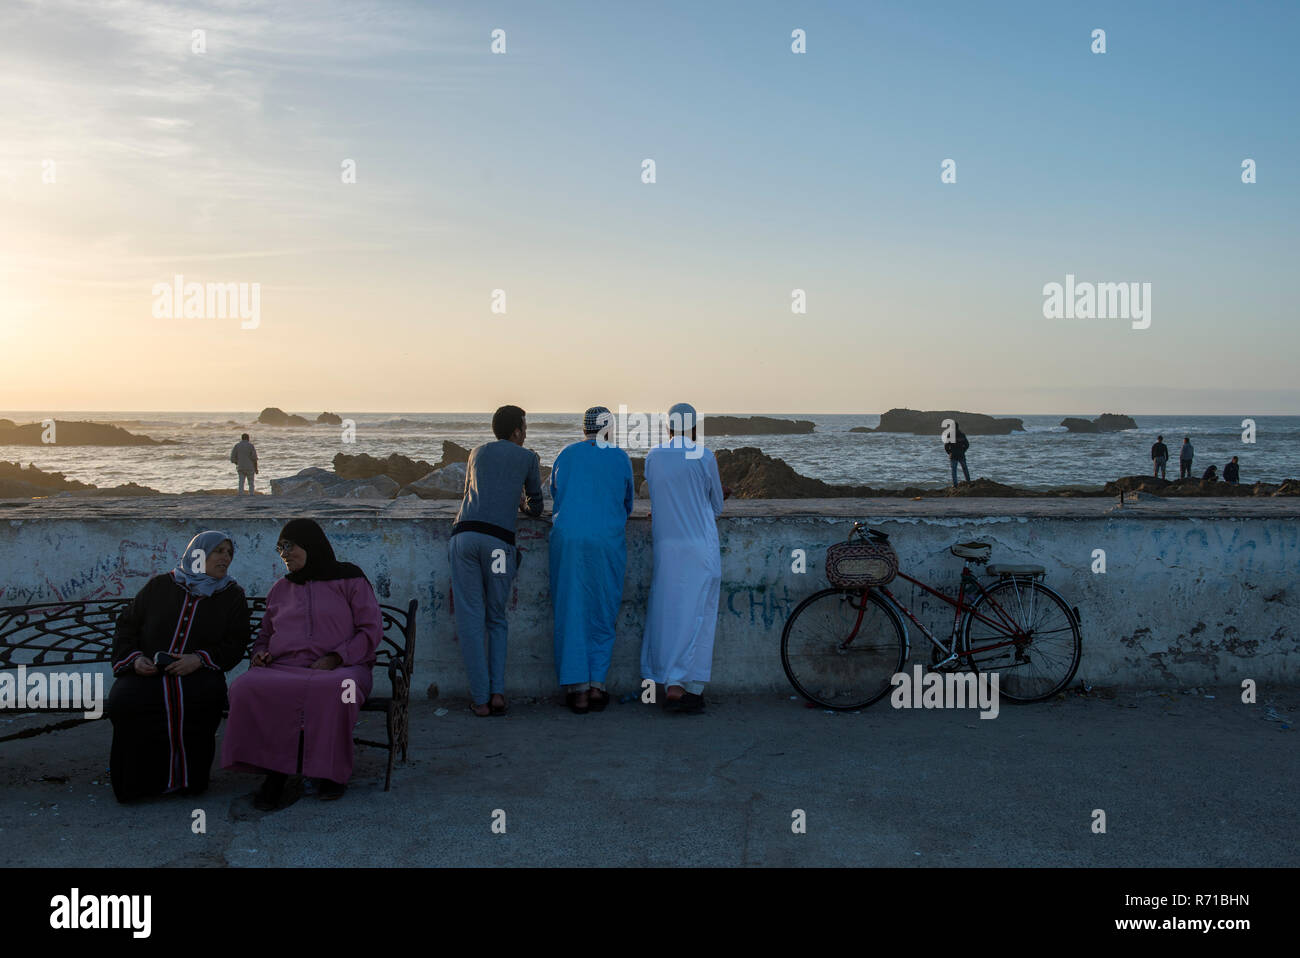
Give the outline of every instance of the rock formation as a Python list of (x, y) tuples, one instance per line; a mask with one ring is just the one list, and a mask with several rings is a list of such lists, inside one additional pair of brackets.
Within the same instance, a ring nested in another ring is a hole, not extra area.
[(1066, 427), (1070, 433), (1100, 433), (1121, 431), (1138, 428), (1137, 422), (1127, 415), (1105, 413), (1093, 420), (1089, 420), (1073, 417), (1064, 418), (1060, 425)]
[[(173, 440), (159, 440), (146, 436), (133, 434), (115, 425), (86, 421), (72, 421), (54, 420), (54, 445), (69, 446), (117, 446), (172, 445), (179, 444)], [(14, 424), (8, 420), (0, 420), (0, 445), (46, 445), (42, 438), (46, 431), (43, 423)]]
[(760, 416), (738, 417), (719, 415), (701, 415), (702, 432), (710, 436), (735, 435), (802, 434), (812, 433), (815, 427), (812, 421), (783, 419)]
[(946, 419), (953, 419), (958, 423), (962, 432), (968, 436), (989, 435), (1004, 435), (1024, 430), (1023, 421), (1018, 418), (996, 418), (985, 415), (959, 411), (920, 411), (902, 408), (893, 408), (883, 414), (879, 426), (873, 430), (863, 427), (855, 427), (851, 432), (868, 431), (892, 433), (907, 433), (939, 436), (942, 432), (942, 422)]
[(287, 414), (277, 407), (266, 407), (259, 415), (257, 422), (273, 426), (305, 426), (310, 425), (309, 421), (301, 416)]
[(316, 423), (321, 423), (333, 425), (341, 425), (343, 420), (338, 415), (331, 412), (322, 412), (316, 419)]

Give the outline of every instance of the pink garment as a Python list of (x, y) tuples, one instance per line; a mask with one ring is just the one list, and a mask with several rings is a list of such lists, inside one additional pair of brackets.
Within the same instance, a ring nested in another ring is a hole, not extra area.
[[(272, 665), (252, 667), (229, 686), (230, 711), (222, 744), (222, 767), (296, 773), (300, 731), (303, 741), (301, 775), (346, 783), (353, 767), (353, 731), (362, 704), (371, 691), (375, 651), (382, 637), (382, 617), (374, 592), (366, 578), (314, 580), (298, 585), (283, 577), (272, 586), (253, 654), (270, 650)], [(332, 651), (342, 657), (342, 665), (334, 670), (312, 669), (311, 664)], [(355, 683), (355, 693), (349, 695), (344, 683), (350, 679)]]

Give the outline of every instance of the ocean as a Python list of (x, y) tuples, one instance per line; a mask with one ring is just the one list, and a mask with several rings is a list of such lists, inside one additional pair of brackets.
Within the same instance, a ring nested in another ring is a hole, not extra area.
[[(343, 443), (341, 427), (313, 423), (306, 427), (270, 427), (256, 423), (257, 411), (167, 412), (0, 411), (0, 416), (22, 424), (48, 418), (114, 423), (134, 433), (178, 441), (178, 446), (118, 447), (0, 446), (0, 460), (18, 461), (101, 487), (133, 482), (168, 493), (237, 486), (229, 454), (241, 432), (249, 432), (260, 456), (259, 490), (269, 492), (269, 479), (290, 476), (309, 466), (329, 468), (336, 453), (365, 453), (382, 458), (394, 452), (436, 464), (445, 438), (468, 448), (491, 439), (490, 413), (336, 413), (355, 422), (355, 442)], [(1300, 477), (1300, 416), (1257, 416), (1255, 443), (1242, 442), (1242, 416), (1135, 416), (1139, 429), (1107, 434), (1069, 434), (1058, 424), (1065, 415), (1094, 419), (1096, 412), (1030, 416), (998, 412), (1023, 419), (1027, 431), (1006, 436), (971, 436), (968, 463), (972, 475), (1026, 488), (1071, 486), (1096, 487), (1119, 476), (1150, 473), (1149, 447), (1159, 432), (1172, 452), (1168, 477), (1177, 478), (1177, 454), (1183, 436), (1190, 436), (1196, 452), (1195, 475), (1238, 456), (1243, 484)], [(816, 430), (806, 435), (709, 436), (707, 415), (703, 422), (706, 446), (716, 449), (752, 446), (785, 461), (802, 474), (829, 482), (893, 488), (944, 486), (951, 480), (939, 437), (849, 433), (854, 426), (877, 426), (880, 416), (767, 413), (731, 413), (811, 420)], [(548, 466), (564, 446), (580, 438), (581, 413), (529, 412), (527, 444)], [(298, 413), (313, 421), (318, 411)]]

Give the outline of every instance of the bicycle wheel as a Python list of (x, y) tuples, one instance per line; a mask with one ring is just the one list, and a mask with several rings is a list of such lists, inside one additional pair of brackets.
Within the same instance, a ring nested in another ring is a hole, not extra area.
[[(971, 669), (976, 672), (996, 672), (999, 676), (999, 696), (1017, 702), (1034, 702), (1046, 700), (1065, 688), (1076, 673), (1081, 654), (1081, 634), (1077, 618), (1059, 594), (1036, 580), (1006, 578), (990, 587), (975, 600), (962, 628), (962, 650)], [(976, 618), (975, 613), (981, 613), (989, 622)]]
[(902, 621), (890, 603), (876, 593), (830, 588), (809, 596), (794, 609), (784, 627), (781, 646), (782, 664), (795, 691), (816, 705), (835, 710), (858, 710), (877, 701), (891, 690), (890, 678), (903, 669), (907, 654), (906, 634)]

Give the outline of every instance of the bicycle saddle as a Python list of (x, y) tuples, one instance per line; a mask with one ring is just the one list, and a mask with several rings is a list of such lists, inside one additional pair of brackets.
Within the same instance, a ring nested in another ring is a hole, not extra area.
[(955, 556), (975, 562), (987, 562), (991, 556), (992, 546), (988, 543), (975, 541), (957, 543), (950, 547), (950, 552)]

